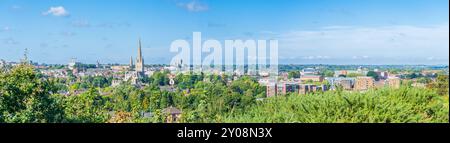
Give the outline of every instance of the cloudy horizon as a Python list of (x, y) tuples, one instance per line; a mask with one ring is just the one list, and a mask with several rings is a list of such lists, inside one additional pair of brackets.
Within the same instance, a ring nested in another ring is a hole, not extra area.
[(136, 58), (138, 38), (142, 40), (143, 54), (146, 64), (168, 64), (175, 53), (170, 53), (169, 48), (172, 41), (179, 39), (192, 40), (192, 32), (202, 32), (202, 40), (216, 39), (222, 42), (226, 40), (267, 40), (274, 39), (279, 41), (279, 64), (364, 64), (368, 65), (391, 64), (408, 64), (449, 65), (449, 43), (448, 0), (429, 1), (425, 0), (400, 0), (396, 1), (380, 0), (342, 0), (338, 1), (328, 0), (319, 1), (313, 0), (294, 1), (286, 0), (268, 0), (263, 3), (256, 0), (231, 0), (227, 1), (209, 0), (156, 0), (152, 1), (132, 0), (125, 3), (118, 0), (103, 1), (47, 0), (36, 1), (24, 0), (0, 0), (0, 58), (9, 61), (18, 61), (23, 55), (24, 49), (28, 48), (29, 58), (35, 62), (44, 63), (66, 64), (72, 58), (77, 58), (80, 62), (91, 63), (98, 61), (105, 63), (128, 63), (131, 56)]

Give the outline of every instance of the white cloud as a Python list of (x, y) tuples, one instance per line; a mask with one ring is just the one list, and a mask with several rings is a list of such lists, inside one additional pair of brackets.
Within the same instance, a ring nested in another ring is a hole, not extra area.
[(355, 60), (359, 60), (364, 59), (362, 60), (367, 59), (371, 58), (368, 56), (354, 56), (351, 58)]
[(322, 27), (322, 29), (327, 30), (342, 29), (349, 29), (353, 27), (347, 26), (325, 26), (327, 27)]
[(74, 36), (77, 34), (73, 32), (69, 32), (66, 31), (59, 33), (63, 36), (69, 37)]
[(446, 58), (439, 58), (432, 56), (425, 58), (426, 60), (431, 61), (447, 61), (448, 63), (448, 57)]
[(18, 10), (22, 8), (22, 7), (18, 5), (14, 5), (9, 8), (12, 10)]
[(419, 26), (408, 26), (400, 25), (396, 26), (374, 27), (359, 27), (335, 26), (325, 27), (314, 30), (302, 30), (286, 32), (275, 36), (274, 39), (279, 40), (279, 46), (280, 56), (304, 56), (308, 59), (317, 58), (308, 55), (324, 54), (335, 58), (360, 59), (374, 59), (386, 57), (390, 57), (400, 59), (409, 59), (413, 58), (424, 59), (431, 56), (442, 59), (448, 59), (449, 45), (449, 24), (429, 26), (417, 27)]
[(6, 32), (11, 31), (11, 28), (7, 26), (6, 26), (2, 28), (1, 27), (0, 32)]
[(301, 58), (301, 59), (306, 60), (326, 60), (331, 58), (328, 56), (322, 56), (318, 55), (320, 56), (306, 56)]
[(178, 6), (183, 8), (191, 12), (198, 12), (207, 11), (209, 9), (208, 5), (204, 4), (201, 3), (196, 0), (194, 0), (187, 3), (179, 2), (177, 4)]
[(20, 43), (14, 39), (10, 37), (9, 38), (3, 39), (2, 38), (3, 44), (10, 45), (16, 45)]
[(267, 36), (271, 37), (269, 36), (275, 36), (280, 34), (278, 33), (273, 31), (263, 30), (264, 31), (259, 31), (258, 34), (260, 35)]
[(76, 20), (78, 21), (74, 21), (70, 24), (74, 27), (83, 28), (85, 28), (91, 27), (91, 24), (86, 20)]
[(61, 16), (63, 17), (65, 16), (69, 16), (69, 12), (63, 7), (61, 6), (57, 6), (55, 7), (50, 7), (48, 11), (41, 13), (44, 15), (48, 15), (59, 16), (57, 17)]

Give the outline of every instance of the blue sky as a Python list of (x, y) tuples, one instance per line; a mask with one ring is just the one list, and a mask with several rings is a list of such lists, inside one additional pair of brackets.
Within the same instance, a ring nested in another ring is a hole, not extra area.
[(169, 63), (174, 53), (168, 52), (171, 42), (178, 39), (190, 40), (194, 31), (202, 32), (202, 38), (222, 40), (229, 39), (279, 39), (279, 59), (281, 63), (307, 64), (442, 64), (448, 64), (449, 54), (449, 0), (443, 0), (129, 0), (125, 1), (121, 0), (0, 0), (0, 58), (9, 61), (18, 61), (22, 56), (25, 48), (29, 49), (29, 58), (40, 63), (66, 63), (72, 58), (77, 58), (80, 62), (91, 63), (98, 61), (105, 63), (128, 63), (130, 56), (135, 57), (138, 37), (142, 39), (144, 59), (149, 63)]

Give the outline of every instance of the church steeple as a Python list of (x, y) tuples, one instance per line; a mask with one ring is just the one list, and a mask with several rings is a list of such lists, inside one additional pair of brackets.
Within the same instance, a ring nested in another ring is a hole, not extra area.
[(139, 37), (138, 46), (138, 59), (142, 59), (141, 45), (141, 41)]
[(138, 46), (138, 53), (136, 61), (135, 71), (140, 72), (144, 72), (144, 61), (142, 57), (141, 45), (141, 41), (139, 37)]
[(134, 67), (133, 61), (133, 57), (131, 55), (129, 63), (130, 69)]

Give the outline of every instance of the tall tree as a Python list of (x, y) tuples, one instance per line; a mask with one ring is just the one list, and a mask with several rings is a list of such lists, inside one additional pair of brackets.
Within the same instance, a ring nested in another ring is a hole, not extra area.
[(288, 73), (288, 78), (291, 78), (289, 79), (294, 78), (300, 78), (300, 73), (297, 71), (291, 71), (289, 72)]
[(377, 81), (381, 78), (379, 76), (376, 72), (372, 71), (369, 71), (367, 74), (367, 76), (371, 77), (375, 79)]
[(64, 115), (64, 113), (56, 97), (51, 94), (58, 92), (52, 81), (44, 79), (38, 77), (32, 66), (23, 64), (13, 68), (11, 71), (4, 73), (0, 73), (0, 122), (18, 122), (22, 123), (51, 122), (62, 122)]

